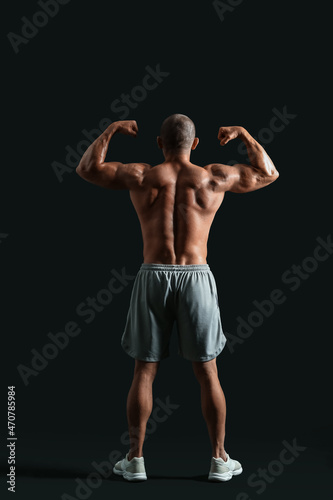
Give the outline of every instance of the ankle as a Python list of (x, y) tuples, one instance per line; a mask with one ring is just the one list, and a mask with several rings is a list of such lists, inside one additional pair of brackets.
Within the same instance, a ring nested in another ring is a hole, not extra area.
[(130, 461), (134, 458), (139, 458), (143, 456), (142, 453), (138, 452), (129, 452), (127, 457), (128, 461)]
[(225, 451), (223, 449), (222, 451), (218, 451), (214, 453), (213, 454), (213, 458), (222, 458), (222, 460), (226, 462), (227, 460), (227, 455)]

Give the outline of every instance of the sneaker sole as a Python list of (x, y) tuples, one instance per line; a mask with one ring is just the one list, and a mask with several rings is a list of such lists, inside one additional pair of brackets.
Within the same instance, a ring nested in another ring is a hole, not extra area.
[(123, 478), (129, 481), (142, 481), (147, 480), (147, 477), (145, 473), (133, 473), (126, 471), (120, 471), (114, 468), (113, 467), (113, 472), (117, 475), (123, 476)]
[(230, 480), (234, 476), (240, 475), (243, 471), (243, 469), (241, 468), (234, 471), (227, 472), (222, 474), (214, 473), (210, 473), (208, 477), (209, 480), (216, 481), (226, 481)]
[(222, 474), (214, 473), (209, 473), (208, 479), (212, 481), (227, 481), (231, 479), (232, 479), (233, 475), (231, 471), (230, 472), (226, 472)]
[(236, 476), (241, 474), (243, 471), (242, 466), (241, 468), (234, 471), (232, 471), (232, 474)]

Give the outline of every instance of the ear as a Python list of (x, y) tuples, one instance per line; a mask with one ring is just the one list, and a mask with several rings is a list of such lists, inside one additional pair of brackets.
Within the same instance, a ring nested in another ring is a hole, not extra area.
[(161, 137), (158, 136), (157, 139), (157, 143), (159, 148), (162, 149), (163, 149), (162, 141)]
[(194, 150), (197, 146), (199, 142), (199, 138), (196, 137), (193, 142), (191, 149), (192, 150)]

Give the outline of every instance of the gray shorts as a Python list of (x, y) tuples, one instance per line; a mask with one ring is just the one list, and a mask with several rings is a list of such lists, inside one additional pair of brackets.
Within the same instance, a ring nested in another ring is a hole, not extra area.
[(178, 354), (190, 361), (207, 361), (213, 359), (220, 354), (225, 345), (226, 341), (222, 328), (216, 283), (208, 264), (193, 265), (142, 264), (134, 282), (125, 328), (121, 340), (122, 348), (133, 358), (145, 361), (158, 361), (169, 356), (169, 345), (172, 329), (176, 320), (178, 335)]

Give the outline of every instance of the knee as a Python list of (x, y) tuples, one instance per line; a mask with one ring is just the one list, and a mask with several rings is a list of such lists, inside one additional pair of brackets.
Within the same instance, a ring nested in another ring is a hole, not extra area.
[(159, 367), (159, 363), (150, 363), (138, 360), (136, 360), (134, 374), (135, 377), (139, 377), (144, 379), (148, 381), (153, 381), (155, 377)]
[(196, 377), (199, 383), (203, 383), (208, 382), (215, 378), (217, 375), (216, 359), (215, 359), (208, 362), (192, 362), (193, 370)]

